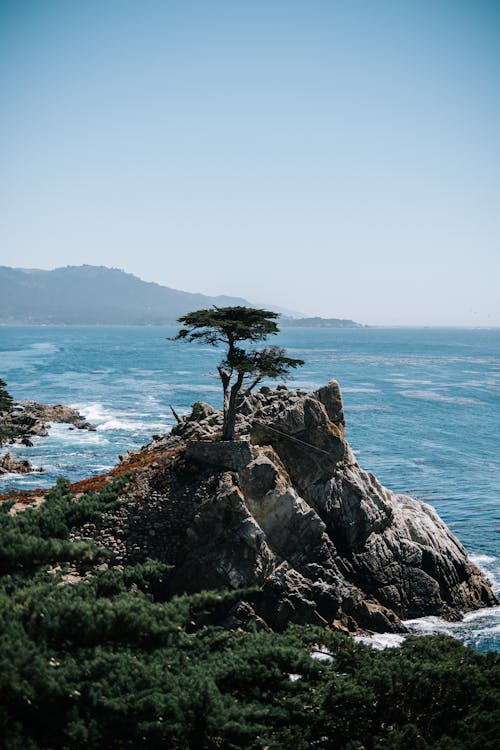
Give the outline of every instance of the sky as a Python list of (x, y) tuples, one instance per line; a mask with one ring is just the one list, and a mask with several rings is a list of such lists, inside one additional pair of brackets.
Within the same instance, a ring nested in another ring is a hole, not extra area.
[(0, 265), (45, 269), (86, 263), (121, 268), (144, 279), (187, 291), (241, 296), (253, 302), (280, 306), (310, 315), (351, 318), (365, 324), (500, 326), (500, 0), (274, 0), (246, 2), (143, 0), (0, 0)]

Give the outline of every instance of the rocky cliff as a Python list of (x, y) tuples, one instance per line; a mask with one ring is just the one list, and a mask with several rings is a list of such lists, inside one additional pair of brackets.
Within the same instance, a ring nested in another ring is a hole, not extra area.
[(167, 437), (157, 437), (140, 452), (122, 457), (122, 464), (112, 474), (131, 471), (125, 505), (75, 532), (74, 539), (92, 537), (111, 550), (115, 563), (133, 562), (152, 555), (174, 565), (169, 585), (172, 592), (219, 588), (259, 587), (262, 592), (256, 604), (241, 603), (235, 608), (233, 624), (250, 618), (280, 630), (290, 622), (314, 622), (351, 630), (402, 631), (401, 619), (434, 614), (457, 619), (462, 612), (496, 603), (491, 589), (462, 546), (430, 506), (404, 495), (394, 494), (360, 468), (346, 440), (343, 408), (339, 385), (334, 381), (314, 392), (265, 387), (245, 399), (238, 420), (236, 441), (220, 443), (221, 414), (205, 404), (195, 404), (191, 417), (183, 420)]

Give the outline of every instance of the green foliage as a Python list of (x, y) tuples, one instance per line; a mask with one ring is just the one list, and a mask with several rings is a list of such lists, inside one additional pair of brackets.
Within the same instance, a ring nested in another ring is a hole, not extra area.
[(224, 359), (218, 364), (218, 371), (222, 382), (224, 398), (224, 418), (222, 440), (229, 440), (233, 438), (237, 411), (241, 398), (242, 388), (246, 395), (264, 378), (286, 377), (290, 370), (304, 364), (303, 360), (286, 357), (284, 348), (273, 346), (258, 350), (244, 350), (238, 343), (242, 341), (256, 342), (279, 332), (276, 321), (278, 314), (268, 310), (237, 306), (235, 307), (216, 307), (191, 312), (178, 319), (185, 327), (180, 329), (175, 339), (203, 342), (214, 346), (223, 345), (226, 351)]
[[(117, 502), (123, 479), (100, 492), (73, 498), (67, 483), (61, 479), (41, 508), (11, 516), (7, 503), (0, 512), (1, 550), (9, 533), (16, 540), (0, 576), (0, 732), (5, 750), (156, 750), (236, 750), (240, 749), (299, 750), (314, 747), (329, 750), (496, 750), (499, 714), (500, 658), (498, 654), (479, 654), (446, 637), (408, 638), (401, 648), (378, 653), (344, 635), (314, 627), (293, 626), (281, 634), (254, 629), (231, 631), (220, 626), (236, 602), (255, 600), (256, 591), (209, 592), (168, 597), (169, 567), (152, 559), (128, 568), (93, 566), (89, 556), (83, 565), (82, 549), (66, 547), (72, 523), (95, 517)], [(22, 537), (49, 545), (30, 562)], [(319, 645), (332, 656), (328, 662), (312, 658)], [(80, 571), (80, 583), (67, 584), (67, 571)], [(61, 562), (61, 552), (71, 561), (70, 567)]]
[(60, 477), (55, 486), (47, 496), (45, 501), (38, 509), (30, 509), (12, 516), (8, 512), (8, 506), (4, 506), (0, 515), (0, 573), (33, 568), (46, 562), (78, 560), (91, 561), (102, 555), (95, 545), (73, 543), (69, 541), (69, 532), (71, 528), (97, 518), (104, 510), (114, 508), (119, 502), (117, 498), (119, 492), (128, 480), (124, 477), (116, 480), (98, 493), (88, 493), (76, 500), (71, 495), (69, 483)]
[(230, 340), (234, 343), (240, 341), (256, 341), (263, 340), (269, 335), (278, 333), (278, 327), (275, 321), (279, 318), (279, 314), (268, 310), (239, 306), (214, 308), (196, 310), (181, 317), (177, 320), (186, 327), (179, 331), (176, 338), (191, 341), (198, 341), (212, 345), (222, 344), (226, 346)]

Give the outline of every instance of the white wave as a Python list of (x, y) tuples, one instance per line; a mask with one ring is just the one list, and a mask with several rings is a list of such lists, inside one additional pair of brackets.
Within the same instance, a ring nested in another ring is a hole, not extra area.
[(462, 620), (455, 622), (450, 622), (435, 616), (411, 619), (402, 622), (413, 635), (425, 636), (433, 634), (443, 634), (454, 638), (472, 646), (498, 649), (498, 639), (500, 632), (500, 606), (490, 607), (470, 612), (465, 614)]
[(145, 401), (150, 405), (159, 406), (159, 402), (157, 398), (151, 394), (147, 394), (145, 397)]
[(319, 353), (319, 354), (336, 352), (338, 350), (335, 348), (307, 348), (287, 347), (287, 351), (291, 353), (300, 354), (310, 354)]
[(0, 475), (0, 487), (8, 481), (17, 480), (21, 476), (23, 479), (19, 481), (29, 482), (28, 478), (34, 475), (38, 477), (43, 477), (43, 475), (46, 471), (45, 467), (43, 472), (37, 472), (34, 468), (32, 471), (24, 473), (22, 475), (15, 472), (5, 472)]
[(342, 390), (343, 392), (354, 393), (379, 393), (380, 391), (379, 389), (372, 387), (343, 387)]
[(70, 405), (78, 411), (92, 424), (97, 425), (106, 421), (113, 417), (113, 413), (108, 409), (107, 410), (101, 402), (92, 402), (90, 403), (74, 403)]
[(97, 426), (97, 431), (100, 432), (117, 431), (117, 430), (133, 432), (141, 432), (162, 431), (166, 432), (170, 430), (171, 424), (165, 420), (165, 422), (152, 422), (119, 418), (113, 418)]
[(491, 620), (500, 618), (500, 605), (496, 605), (498, 606), (484, 608), (470, 612), (466, 613), (463, 618), (463, 622), (469, 622), (477, 620), (481, 620), (486, 619)]
[(366, 636), (354, 636), (355, 641), (364, 643), (378, 650), (383, 650), (387, 648), (395, 648), (401, 646), (405, 639), (405, 635), (390, 633), (376, 633)]
[[(82, 444), (103, 444), (108, 443), (108, 440), (99, 435), (96, 431), (81, 430), (62, 423), (49, 423), (49, 437), (61, 441)], [(39, 438), (37, 444), (38, 445), (43, 438)]]
[(486, 564), (495, 562), (496, 558), (494, 556), (483, 554), (476, 554), (474, 555), (470, 555), (470, 559), (477, 565)]
[(113, 418), (97, 426), (97, 431), (100, 432), (119, 430), (131, 431), (136, 429), (136, 423), (129, 421), (122, 420), (115, 418)]
[(164, 375), (164, 371), (159, 369), (146, 369), (131, 367), (129, 371), (138, 375), (144, 376), (159, 375)]
[(480, 380), (479, 379), (475, 380), (471, 380), (462, 382), (456, 385), (462, 388), (466, 387), (481, 388), (491, 388), (497, 391), (498, 387), (496, 380), (490, 379), (484, 379)]
[[(479, 635), (491, 635), (497, 631), (500, 626), (500, 605), (492, 607), (488, 607), (466, 613), (460, 621), (450, 622), (437, 616), (430, 616), (405, 620), (403, 623), (412, 633), (424, 635), (434, 633), (443, 633), (462, 640), (476, 639)], [(484, 625), (478, 629), (477, 624)]]
[(483, 404), (481, 400), (475, 398), (448, 396), (432, 391), (401, 391), (400, 394), (405, 397), (427, 401), (452, 403), (461, 405), (474, 404)]
[(386, 382), (391, 382), (399, 386), (430, 385), (435, 385), (435, 382), (431, 380), (406, 378), (402, 376), (395, 376), (393, 377), (384, 378)]
[(158, 421), (158, 417), (163, 416), (156, 413), (148, 419), (148, 415), (136, 410), (118, 411), (112, 411), (99, 402), (92, 403), (78, 403), (71, 405), (75, 408), (90, 422), (96, 427), (97, 433), (118, 431), (151, 433), (156, 431), (165, 432), (171, 430), (172, 418), (167, 416), (164, 421)]
[[(498, 642), (498, 637), (500, 633), (500, 605), (492, 607), (486, 607), (466, 613), (460, 621), (450, 622), (437, 616), (430, 616), (410, 619), (402, 621), (404, 626), (414, 635), (445, 634), (472, 645), (480, 645), (493, 641)], [(407, 636), (398, 634), (383, 633), (366, 636), (355, 636), (355, 640), (365, 643), (377, 649), (400, 646)], [(500, 587), (498, 582), (491, 573), (493, 569), (499, 572), (499, 559), (493, 556), (484, 554), (470, 555), (472, 561), (481, 567), (482, 571), (492, 584), (497, 593)]]
[(483, 574), (490, 584), (495, 593), (498, 595), (500, 594), (500, 559), (496, 557), (484, 554), (471, 554), (470, 557), (471, 561), (478, 566)]
[(59, 351), (59, 347), (57, 347), (54, 343), (50, 342), (37, 342), (30, 345), (30, 349), (35, 351), (46, 352), (50, 352), (50, 353)]
[(402, 621), (403, 623), (412, 633), (426, 635), (440, 632), (450, 634), (453, 629), (453, 627), (457, 623), (451, 623), (436, 616), (426, 616), (428, 617), (416, 618)]
[(391, 407), (383, 405), (363, 404), (361, 405), (352, 405), (346, 406), (346, 411), (350, 412), (355, 411), (363, 412), (364, 411), (391, 411)]

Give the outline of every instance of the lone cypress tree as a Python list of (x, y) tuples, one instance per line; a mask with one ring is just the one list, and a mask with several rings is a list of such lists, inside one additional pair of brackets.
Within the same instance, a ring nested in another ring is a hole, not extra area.
[(216, 347), (222, 344), (226, 349), (225, 358), (216, 366), (222, 383), (224, 400), (222, 440), (232, 440), (234, 436), (237, 410), (243, 396), (248, 394), (263, 378), (285, 377), (290, 370), (304, 364), (303, 360), (286, 357), (284, 348), (276, 346), (247, 350), (240, 346), (240, 342), (254, 342), (264, 340), (267, 336), (277, 334), (279, 330), (276, 320), (280, 315), (272, 311), (241, 306), (231, 306), (197, 310), (186, 314), (178, 319), (183, 326), (174, 338), (183, 340), (203, 342)]

